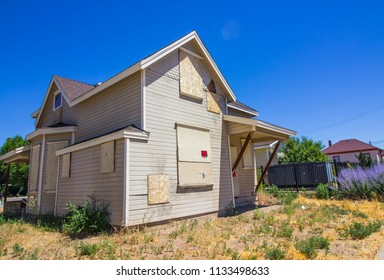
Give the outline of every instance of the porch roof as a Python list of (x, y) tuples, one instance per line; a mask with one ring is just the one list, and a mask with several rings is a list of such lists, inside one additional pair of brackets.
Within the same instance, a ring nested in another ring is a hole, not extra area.
[(0, 161), (4, 161), (6, 163), (29, 163), (30, 158), (30, 154), (31, 146), (29, 145), (27, 146), (20, 147), (1, 156), (0, 157)]
[(223, 120), (227, 122), (228, 126), (228, 135), (235, 135), (241, 137), (246, 138), (249, 132), (254, 132), (251, 141), (255, 143), (256, 142), (263, 142), (277, 140), (288, 140), (292, 136), (296, 136), (296, 131), (291, 130), (286, 128), (269, 123), (259, 120), (228, 115), (224, 115)]

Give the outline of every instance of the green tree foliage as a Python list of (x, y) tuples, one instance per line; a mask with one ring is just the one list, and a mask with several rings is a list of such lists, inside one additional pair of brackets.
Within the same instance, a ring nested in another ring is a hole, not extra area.
[(358, 156), (355, 157), (359, 160), (360, 165), (364, 168), (369, 168), (373, 166), (373, 162), (370, 156), (362, 153), (361, 151)]
[[(25, 194), (27, 190), (28, 177), (29, 165), (25, 163), (13, 163), (11, 165), (9, 182), (10, 186), (8, 191), (10, 195)], [(8, 137), (5, 142), (0, 149), (0, 155), (5, 154), (15, 149), (29, 144), (29, 142), (17, 134), (16, 136), (12, 137)], [(5, 182), (6, 178), (7, 166), (4, 162), (0, 162), (0, 192), (3, 192), (5, 188)]]
[(286, 143), (283, 149), (283, 155), (280, 159), (282, 163), (308, 162), (323, 162), (329, 160), (327, 156), (321, 152), (324, 146), (321, 141), (314, 141), (304, 136), (300, 137), (302, 138), (294, 137), (290, 138)]

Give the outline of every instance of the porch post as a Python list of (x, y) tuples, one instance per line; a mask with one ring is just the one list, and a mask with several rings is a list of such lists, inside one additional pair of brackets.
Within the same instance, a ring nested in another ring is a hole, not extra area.
[(7, 200), (8, 190), (9, 181), (10, 173), (10, 163), (7, 164), (6, 179), (5, 183), (4, 198), (4, 206), (5, 208), (5, 204)]
[(254, 132), (252, 131), (250, 132), (249, 132), (247, 137), (237, 158), (232, 168), (232, 174), (235, 171), (238, 166), (243, 155), (251, 139)]
[(279, 140), (276, 145), (271, 156), (270, 157), (266, 166), (261, 176), (258, 181), (257, 185), (254, 192), (255, 194), (256, 195), (259, 188), (265, 176), (268, 171), (274, 157), (280, 144), (282, 140)]

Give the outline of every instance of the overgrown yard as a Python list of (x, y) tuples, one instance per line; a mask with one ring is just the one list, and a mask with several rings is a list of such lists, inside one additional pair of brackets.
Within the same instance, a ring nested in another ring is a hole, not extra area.
[(203, 218), (189, 220), (151, 228), (136, 228), (109, 234), (102, 234), (85, 238), (73, 238), (60, 231), (53, 221), (39, 220), (31, 223), (21, 220), (7, 220), (0, 215), (0, 259), (374, 259), (380, 247), (384, 245), (384, 229), (381, 225), (384, 220), (384, 203), (374, 201), (322, 200), (312, 199), (300, 196), (289, 204), (259, 209), (230, 217), (214, 219)]

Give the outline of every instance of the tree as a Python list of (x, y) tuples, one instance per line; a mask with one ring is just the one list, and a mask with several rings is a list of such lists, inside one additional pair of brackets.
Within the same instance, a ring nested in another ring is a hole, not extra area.
[(323, 162), (329, 160), (327, 155), (323, 154), (321, 150), (325, 147), (321, 141), (314, 141), (304, 136), (300, 137), (302, 138), (294, 137), (290, 138), (285, 145), (283, 149), (283, 154), (280, 159), (282, 163), (308, 162)]
[[(12, 195), (21, 194), (26, 194), (27, 189), (26, 188), (28, 183), (28, 179), (29, 165), (25, 163), (15, 163), (11, 165), (9, 183), (10, 184), (8, 192)], [(15, 149), (29, 144), (29, 142), (17, 134), (16, 136), (12, 137), (8, 137), (5, 142), (0, 149), (0, 155), (5, 154)], [(8, 166), (5, 162), (0, 162), (0, 192), (4, 192), (5, 186), (6, 174)]]
[(355, 157), (358, 159), (361, 166), (361, 167), (365, 168), (369, 168), (373, 166), (373, 162), (369, 154), (367, 155), (368, 154), (363, 154), (361, 151), (358, 156)]

